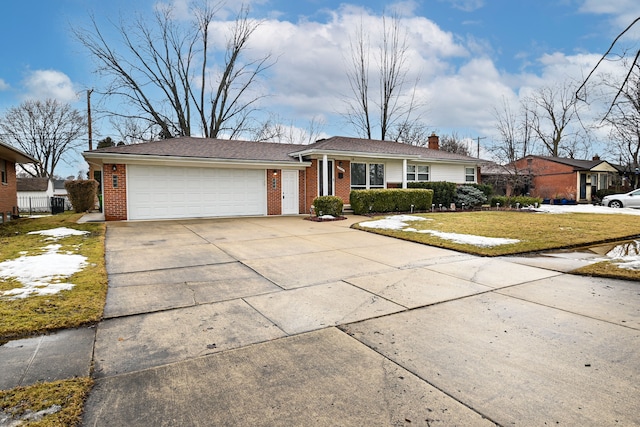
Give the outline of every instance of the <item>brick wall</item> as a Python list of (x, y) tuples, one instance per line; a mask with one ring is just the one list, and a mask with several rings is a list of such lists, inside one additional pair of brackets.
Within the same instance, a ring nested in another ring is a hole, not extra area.
[[(123, 164), (112, 165), (114, 164), (103, 164), (103, 191), (104, 193), (103, 208), (106, 221), (119, 220), (127, 220), (126, 178), (126, 166)], [(114, 177), (117, 177), (117, 187), (114, 187)], [(114, 165), (116, 168), (115, 172), (113, 169)]]
[(7, 160), (6, 163), (7, 183), (0, 183), (0, 222), (5, 222), (9, 220), (11, 215), (18, 215), (17, 206), (17, 187), (15, 163)]
[[(350, 183), (350, 162), (342, 160), (342, 161), (339, 160), (334, 162), (335, 191), (335, 195), (341, 198), (345, 205), (350, 203), (350, 190), (351, 192)], [(339, 166), (346, 170), (342, 173), (337, 168)], [(343, 174), (343, 178), (340, 178), (340, 173)]]
[(304, 214), (310, 212), (306, 206), (305, 193), (306, 195), (306, 170), (299, 170), (299, 180), (298, 184), (299, 192), (299, 213)]
[(305, 170), (306, 174), (305, 182), (306, 192), (306, 200), (304, 208), (304, 212), (308, 212), (313, 203), (313, 201), (317, 196), (318, 188), (317, 184), (318, 180), (318, 159), (312, 159), (311, 161), (312, 165)]
[[(280, 215), (282, 211), (282, 199), (281, 201), (282, 193), (281, 185), (282, 175), (282, 170), (277, 170), (269, 169), (266, 171), (267, 175), (267, 215)], [(274, 176), (274, 170), (278, 174)]]
[(529, 158), (521, 159), (516, 163), (516, 167), (523, 172), (530, 171), (534, 176), (530, 193), (533, 197), (552, 198), (570, 198), (575, 199), (578, 197), (577, 190), (577, 178), (576, 173), (571, 166), (566, 165), (543, 159), (533, 157)]

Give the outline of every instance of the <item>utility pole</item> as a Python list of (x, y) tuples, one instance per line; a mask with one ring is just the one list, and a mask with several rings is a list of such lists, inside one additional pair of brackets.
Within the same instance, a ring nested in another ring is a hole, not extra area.
[(488, 137), (479, 137), (478, 135), (477, 140), (477, 157), (479, 160), (480, 154), (480, 141), (481, 139), (485, 139)]
[[(91, 109), (90, 96), (94, 89), (87, 89), (87, 111), (88, 133), (88, 143), (89, 151), (93, 150), (92, 143), (92, 128)], [(89, 162), (89, 179), (94, 179), (94, 174), (92, 165)]]

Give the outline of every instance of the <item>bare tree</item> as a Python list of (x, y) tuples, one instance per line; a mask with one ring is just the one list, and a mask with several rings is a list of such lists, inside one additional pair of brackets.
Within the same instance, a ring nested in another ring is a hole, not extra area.
[(572, 156), (576, 156), (577, 139), (580, 128), (572, 125), (580, 125), (577, 113), (577, 100), (574, 87), (569, 82), (554, 87), (550, 86), (540, 88), (526, 100), (524, 107), (531, 118), (531, 127), (534, 133), (542, 143), (548, 155), (556, 157), (562, 154)]
[[(261, 23), (250, 19), (248, 9), (243, 7), (238, 14), (225, 45), (225, 55), (222, 63), (215, 63), (211, 29), (220, 6), (203, 3), (191, 11), (192, 21), (187, 27), (174, 17), (172, 8), (158, 8), (151, 20), (139, 16), (131, 21), (124, 20), (113, 25), (119, 37), (117, 42), (107, 39), (106, 33), (93, 16), (89, 28), (73, 28), (75, 36), (97, 62), (99, 73), (109, 79), (109, 84), (101, 93), (107, 97), (118, 99), (121, 103), (118, 109), (107, 111), (110, 115), (149, 123), (149, 127), (158, 126), (161, 139), (196, 134), (192, 126), (197, 126), (203, 136), (214, 138), (226, 136), (233, 137), (244, 131), (258, 102), (263, 96), (252, 91), (260, 75), (273, 64), (270, 54), (253, 60), (245, 56), (248, 41)], [(121, 108), (123, 104), (131, 108)]]
[(0, 120), (0, 132), (5, 141), (37, 159), (41, 163), (25, 166), (20, 165), (26, 174), (35, 177), (54, 177), (56, 167), (66, 155), (79, 147), (83, 142), (80, 138), (86, 133), (86, 121), (84, 116), (68, 104), (52, 99), (42, 100), (28, 100), (15, 107), (10, 108)]
[(290, 144), (311, 144), (319, 139), (325, 123), (320, 119), (315, 117), (310, 120), (305, 128), (298, 128), (292, 120), (287, 125), (278, 115), (272, 115), (265, 121), (261, 122), (259, 126), (254, 131), (251, 140), (256, 141), (267, 141)]
[[(608, 60), (614, 48), (625, 34), (635, 25), (640, 22), (640, 17), (637, 17), (622, 31), (617, 35), (605, 53), (601, 57), (582, 83), (577, 89), (575, 95), (577, 99), (586, 102), (587, 96), (587, 88), (590, 78), (594, 76), (598, 68), (603, 61)], [(631, 77), (635, 66), (640, 64), (640, 49), (637, 49), (634, 54), (634, 58), (631, 62), (626, 75), (620, 85), (616, 94), (611, 102), (608, 110), (605, 114), (603, 120), (607, 118), (608, 114), (612, 111), (618, 99), (622, 94), (623, 88)], [(626, 52), (624, 52), (621, 57), (626, 57)], [(616, 56), (616, 61), (621, 58)]]
[[(636, 63), (631, 66), (631, 73), (626, 76), (623, 82), (608, 79), (604, 79), (604, 84), (619, 91), (616, 100), (609, 108), (603, 119), (605, 123), (609, 125), (611, 129), (610, 135), (615, 144), (614, 149), (617, 153), (620, 164), (624, 166), (630, 171), (638, 167), (640, 160), (640, 64)], [(638, 175), (631, 174), (636, 182), (631, 183), (636, 189), (638, 185)]]
[(411, 89), (407, 92), (409, 70), (407, 63), (409, 46), (407, 39), (406, 29), (402, 26), (400, 18), (396, 16), (389, 18), (383, 16), (382, 21), (383, 25), (377, 58), (377, 91), (371, 87), (370, 76), (371, 49), (370, 40), (361, 23), (356, 29), (354, 37), (350, 40), (350, 56), (346, 74), (351, 88), (351, 96), (345, 97), (346, 110), (345, 117), (361, 136), (371, 140), (374, 136), (374, 129), (379, 128), (381, 140), (404, 141), (413, 131), (413, 127), (420, 127), (420, 123), (412, 117), (419, 105), (415, 98), (416, 81)]
[(495, 127), (498, 132), (499, 138), (490, 148), (494, 156), (503, 164), (510, 164), (522, 157), (528, 156), (532, 143), (532, 135), (533, 131), (532, 126), (530, 109), (525, 107), (521, 104), (518, 111), (514, 111), (508, 101), (504, 100), (501, 108), (494, 108)]
[(439, 148), (440, 150), (462, 155), (469, 156), (471, 155), (470, 151), (469, 146), (464, 140), (460, 138), (456, 132), (453, 132), (449, 135), (445, 134), (440, 137)]

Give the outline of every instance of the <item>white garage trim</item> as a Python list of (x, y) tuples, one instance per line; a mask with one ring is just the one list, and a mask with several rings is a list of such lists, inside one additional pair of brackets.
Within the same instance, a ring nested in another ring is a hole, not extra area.
[(264, 169), (232, 169), (163, 166), (153, 165), (127, 165), (127, 202), (128, 216), (129, 220), (191, 218), (233, 216), (267, 215), (266, 173)]

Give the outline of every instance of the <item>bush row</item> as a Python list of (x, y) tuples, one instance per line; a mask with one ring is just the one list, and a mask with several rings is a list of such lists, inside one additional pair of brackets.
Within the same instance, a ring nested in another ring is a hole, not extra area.
[(372, 189), (370, 190), (353, 190), (350, 194), (350, 204), (355, 214), (360, 214), (390, 212), (409, 212), (413, 209), (415, 211), (426, 211), (430, 209), (432, 204), (434, 191), (430, 189)]
[(457, 185), (455, 183), (445, 182), (410, 182), (406, 184), (408, 188), (416, 188), (433, 190), (433, 198), (432, 203), (439, 207), (440, 204), (447, 207), (452, 203), (454, 203), (457, 189)]

